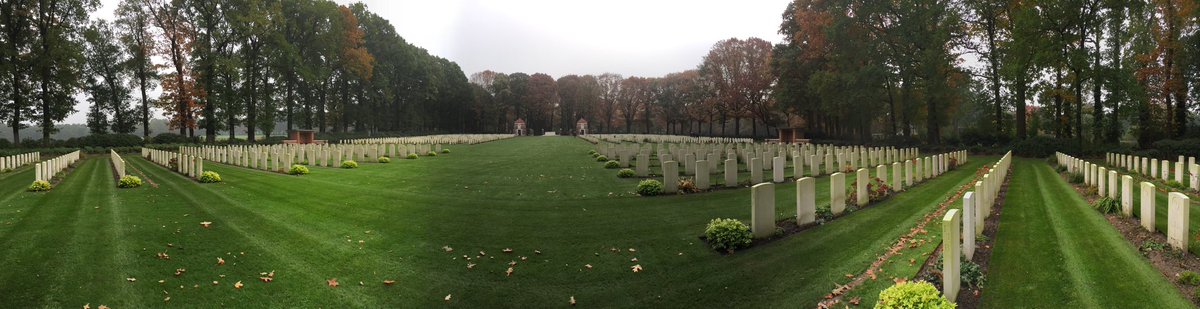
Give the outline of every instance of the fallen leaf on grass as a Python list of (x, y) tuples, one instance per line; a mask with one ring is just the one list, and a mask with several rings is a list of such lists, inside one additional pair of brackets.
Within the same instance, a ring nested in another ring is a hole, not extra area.
[(388, 285), (392, 285), (396, 282), (393, 280), (385, 280), (384, 279), (383, 284)]
[(443, 298), (447, 302), (449, 302), (451, 299), (452, 295), (450, 294), (449, 294)]
[(477, 264), (469, 263), (467, 265), (467, 269), (473, 269), (476, 265)]
[(576, 301), (574, 297), (575, 296), (571, 296), (569, 302), (569, 304), (573, 306), (576, 305)]
[(514, 250), (510, 248), (506, 248), (501, 251), (504, 253), (512, 253), (513, 251)]
[(631, 266), (631, 270), (636, 273), (641, 271), (644, 268), (639, 264), (637, 265)]
[(125, 279), (129, 282), (136, 282), (137, 280), (136, 278), (130, 277)]
[(594, 267), (590, 264), (585, 264), (587, 265), (583, 265), (588, 269), (592, 269)]
[(334, 287), (335, 289), (339, 285), (337, 281), (337, 278), (333, 278), (331, 279), (327, 279), (327, 285), (330, 287)]
[(209, 228), (212, 223), (213, 222), (203, 221), (205, 222), (200, 222), (200, 225), (205, 228)]
[(237, 281), (234, 285), (235, 290), (236, 289), (240, 289), (244, 286), (241, 281)]
[(88, 303), (84, 305), (83, 308), (84, 309), (91, 309), (90, 307), (90, 303)]
[(852, 305), (859, 305), (861, 301), (861, 297), (856, 296), (849, 301)]
[(446, 252), (453, 252), (454, 249), (448, 246), (443, 246), (442, 249)]
[(175, 276), (179, 276), (186, 272), (186, 269), (180, 268), (175, 270)]
[(848, 278), (853, 279), (854, 277), (854, 275), (852, 274), (846, 274), (845, 277)]
[(509, 267), (506, 271), (506, 276), (510, 277), (512, 275), (514, 271), (513, 267)]
[(217, 260), (217, 265), (220, 266), (225, 264), (225, 260), (222, 258), (218, 257)]
[(269, 283), (273, 281), (273, 278), (269, 277), (260, 277), (259, 280), (265, 283)]
[(107, 306), (102, 304), (97, 307), (97, 309), (111, 309)]

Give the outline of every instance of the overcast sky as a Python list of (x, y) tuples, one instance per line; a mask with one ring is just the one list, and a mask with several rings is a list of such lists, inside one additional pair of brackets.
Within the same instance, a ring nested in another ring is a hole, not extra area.
[[(536, 0), (364, 0), (370, 10), (391, 21), (401, 36), (414, 45), (425, 48), (431, 53), (457, 62), (467, 75), (484, 70), (503, 72), (547, 73), (556, 78), (568, 74), (595, 74), (611, 72), (629, 76), (654, 77), (694, 68), (715, 42), (727, 38), (759, 37), (772, 42), (779, 42), (778, 27), (788, 0), (723, 1), (709, 0), (614, 0), (592, 1)], [(111, 19), (118, 0), (101, 0), (102, 7), (93, 14), (95, 18)], [(87, 102), (80, 102), (76, 107), (77, 112), (68, 117), (66, 123), (86, 123)], [(335, 0), (343, 4), (361, 1)]]

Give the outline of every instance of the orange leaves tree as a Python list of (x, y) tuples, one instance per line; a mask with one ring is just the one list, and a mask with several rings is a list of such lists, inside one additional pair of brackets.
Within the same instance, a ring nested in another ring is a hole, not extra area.
[[(744, 40), (733, 38), (717, 42), (703, 59), (699, 69), (706, 82), (710, 83), (718, 101), (722, 125), (731, 117), (735, 118), (734, 134), (740, 136), (740, 119), (761, 114), (760, 120), (770, 121), (771, 88), (775, 78), (770, 69), (772, 47), (770, 43), (764, 40), (752, 37)], [(752, 120), (753, 134), (757, 134), (757, 122)], [(724, 126), (721, 127), (724, 135)]]
[(196, 115), (203, 108), (197, 104), (196, 98), (199, 93), (189, 63), (193, 40), (193, 26), (184, 15), (184, 2), (180, 0), (143, 0), (144, 5), (150, 13), (153, 23), (159, 30), (155, 52), (157, 56), (168, 59), (168, 64), (156, 66), (157, 69), (170, 68), (170, 73), (164, 74), (161, 83), (163, 91), (162, 96), (156, 101), (156, 105), (164, 110), (169, 120), (169, 129), (178, 129), (180, 135), (187, 135), (196, 128)]

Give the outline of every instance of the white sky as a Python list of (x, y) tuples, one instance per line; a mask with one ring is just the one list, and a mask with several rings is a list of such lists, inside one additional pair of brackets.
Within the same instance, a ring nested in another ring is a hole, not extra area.
[[(653, 77), (695, 68), (713, 44), (721, 39), (756, 37), (779, 43), (778, 25), (789, 0), (720, 1), (712, 0), (616, 0), (594, 1), (540, 0), (365, 0), (368, 9), (391, 21), (401, 36), (414, 45), (425, 48), (433, 54), (457, 62), (467, 75), (488, 69), (500, 72), (546, 73), (556, 78), (568, 74), (596, 74), (611, 72), (629, 76)], [(102, 6), (92, 17), (111, 20), (118, 0), (100, 0)], [(87, 102), (81, 100), (65, 123), (86, 123)], [(344, 4), (360, 1), (335, 0)]]

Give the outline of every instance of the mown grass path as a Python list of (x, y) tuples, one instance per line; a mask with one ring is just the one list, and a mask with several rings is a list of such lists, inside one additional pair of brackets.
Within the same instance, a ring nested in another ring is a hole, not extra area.
[(1104, 217), (1094, 210), (1044, 161), (1029, 159), (1016, 159), (995, 245), (983, 299), (984, 308), (1190, 308), (1194, 306), (1180, 295), (1172, 284), (1155, 270), (1108, 222)]
[[(50, 193), (23, 192), (33, 176), (28, 168), (0, 176), (0, 243), (0, 305), (17, 308), (82, 306), (151, 307), (167, 304), (194, 307), (514, 307), (565, 306), (572, 295), (582, 307), (722, 307), (813, 306), (848, 274), (862, 272), (883, 250), (972, 176), (975, 169), (996, 159), (975, 156), (967, 166), (928, 181), (875, 206), (775, 242), (726, 256), (715, 253), (697, 238), (710, 219), (731, 217), (749, 222), (749, 190), (737, 189), (695, 195), (646, 198), (631, 196), (636, 179), (620, 179), (588, 156), (589, 143), (566, 137), (516, 138), (471, 146), (451, 146), (453, 154), (383, 164), (365, 163), (358, 169), (313, 168), (311, 175), (299, 177), (206, 163), (227, 181), (217, 184), (200, 184), (130, 154), (125, 160), (159, 184), (159, 188), (115, 189), (107, 157), (85, 159)], [(795, 184), (777, 184), (777, 214), (781, 220), (795, 215)], [(893, 275), (908, 276), (916, 270), (902, 267), (855, 291), (869, 305)], [(817, 205), (829, 204), (829, 181), (818, 179)], [(276, 273), (272, 283), (260, 282), (261, 273)], [(336, 277), (341, 286), (331, 289), (325, 281)], [(512, 276), (504, 275), (511, 262), (517, 262)], [(211, 229), (199, 226), (200, 221), (213, 221)], [(633, 264), (645, 267), (640, 273), (630, 271)], [(156, 253), (167, 253), (171, 259), (156, 259)]]

